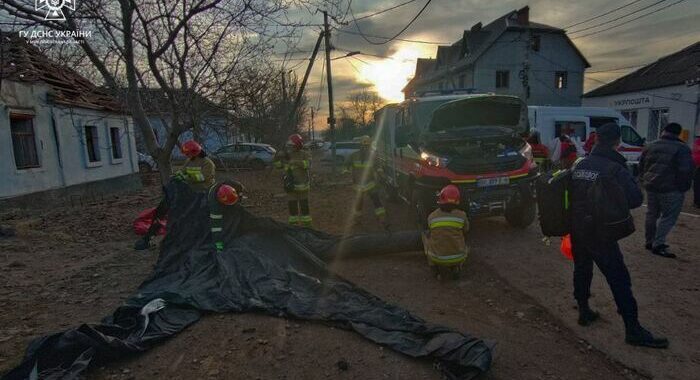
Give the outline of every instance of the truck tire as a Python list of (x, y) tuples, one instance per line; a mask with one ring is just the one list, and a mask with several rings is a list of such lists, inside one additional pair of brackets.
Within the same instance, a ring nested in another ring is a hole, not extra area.
[(506, 209), (505, 216), (508, 223), (513, 227), (524, 229), (531, 225), (534, 221), (536, 216), (536, 204), (534, 199), (528, 199), (521, 202), (521, 203), (518, 207), (510, 208)]

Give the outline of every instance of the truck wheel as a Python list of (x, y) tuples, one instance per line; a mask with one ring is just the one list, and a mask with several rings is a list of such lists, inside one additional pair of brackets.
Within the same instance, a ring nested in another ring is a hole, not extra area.
[(524, 229), (531, 225), (534, 221), (536, 216), (536, 205), (534, 200), (525, 200), (518, 207), (512, 208), (508, 208), (505, 213), (505, 217), (507, 221), (511, 226)]

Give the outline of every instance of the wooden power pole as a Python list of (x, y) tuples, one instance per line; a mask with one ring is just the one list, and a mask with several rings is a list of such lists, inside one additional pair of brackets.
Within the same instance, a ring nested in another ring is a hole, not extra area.
[(329, 113), (328, 120), (330, 140), (331, 141), (332, 167), (334, 173), (336, 170), (336, 157), (335, 134), (335, 125), (334, 108), (331, 63), (330, 55), (332, 48), (330, 44), (330, 36), (331, 38), (327, 11), (324, 11), (324, 30), (325, 48), (327, 85), (328, 91)]

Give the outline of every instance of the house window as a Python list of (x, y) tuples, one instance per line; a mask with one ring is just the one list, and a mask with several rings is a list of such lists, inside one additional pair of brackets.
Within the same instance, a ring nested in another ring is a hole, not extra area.
[(508, 88), (509, 86), (509, 71), (505, 70), (507, 71), (496, 71), (496, 88)]
[(37, 150), (35, 134), (33, 126), (33, 117), (29, 115), (10, 114), (10, 125), (13, 148), (15, 163), (17, 169), (24, 169), (40, 167)]
[(563, 89), (567, 88), (567, 72), (565, 71), (559, 71), (555, 72), (555, 88), (558, 89)]
[(122, 151), (121, 143), (120, 128), (116, 127), (109, 127), (111, 145), (112, 157), (114, 159), (119, 159), (123, 158)]
[(98, 131), (96, 126), (84, 126), (85, 135), (85, 139), (87, 151), (88, 158), (89, 162), (97, 162), (101, 161), (99, 146), (99, 138)]
[(531, 47), (533, 51), (540, 51), (541, 37), (540, 35), (534, 35), (533, 37), (532, 35), (531, 46)]
[(621, 112), (625, 119), (626, 119), (630, 122), (631, 126), (635, 128), (637, 127), (637, 123), (638, 111), (636, 110), (633, 110), (629, 111), (621, 111)]
[(664, 127), (668, 124), (669, 114), (669, 108), (660, 108), (658, 109), (651, 109), (650, 116), (649, 125), (647, 133), (647, 141), (652, 141), (657, 140), (659, 136)]

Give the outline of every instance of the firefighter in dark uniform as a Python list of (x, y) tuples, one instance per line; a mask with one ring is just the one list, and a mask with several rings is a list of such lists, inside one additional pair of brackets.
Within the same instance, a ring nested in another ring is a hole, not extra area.
[(653, 335), (641, 326), (638, 320), (637, 304), (632, 292), (630, 276), (617, 241), (603, 241), (596, 236), (588, 206), (587, 195), (589, 189), (599, 175), (613, 175), (625, 193), (630, 209), (640, 207), (643, 200), (643, 196), (634, 178), (626, 167), (626, 159), (616, 150), (620, 142), (621, 133), (618, 124), (608, 123), (598, 128), (597, 143), (588, 157), (577, 162), (572, 173), (572, 245), (574, 257), (574, 294), (579, 307), (579, 325), (586, 326), (598, 319), (599, 314), (591, 309), (588, 302), (593, 271), (594, 262), (606, 278), (625, 325), (625, 339), (627, 344), (657, 348), (665, 348), (669, 345), (667, 339)]
[(376, 175), (371, 152), (371, 139), (368, 135), (359, 137), (360, 149), (349, 156), (345, 166), (352, 172), (353, 187), (357, 194), (354, 217), (355, 221), (359, 223), (362, 213), (364, 198), (369, 198), (374, 206), (374, 214), (378, 221), (386, 227), (386, 211), (381, 201), (375, 177)]

